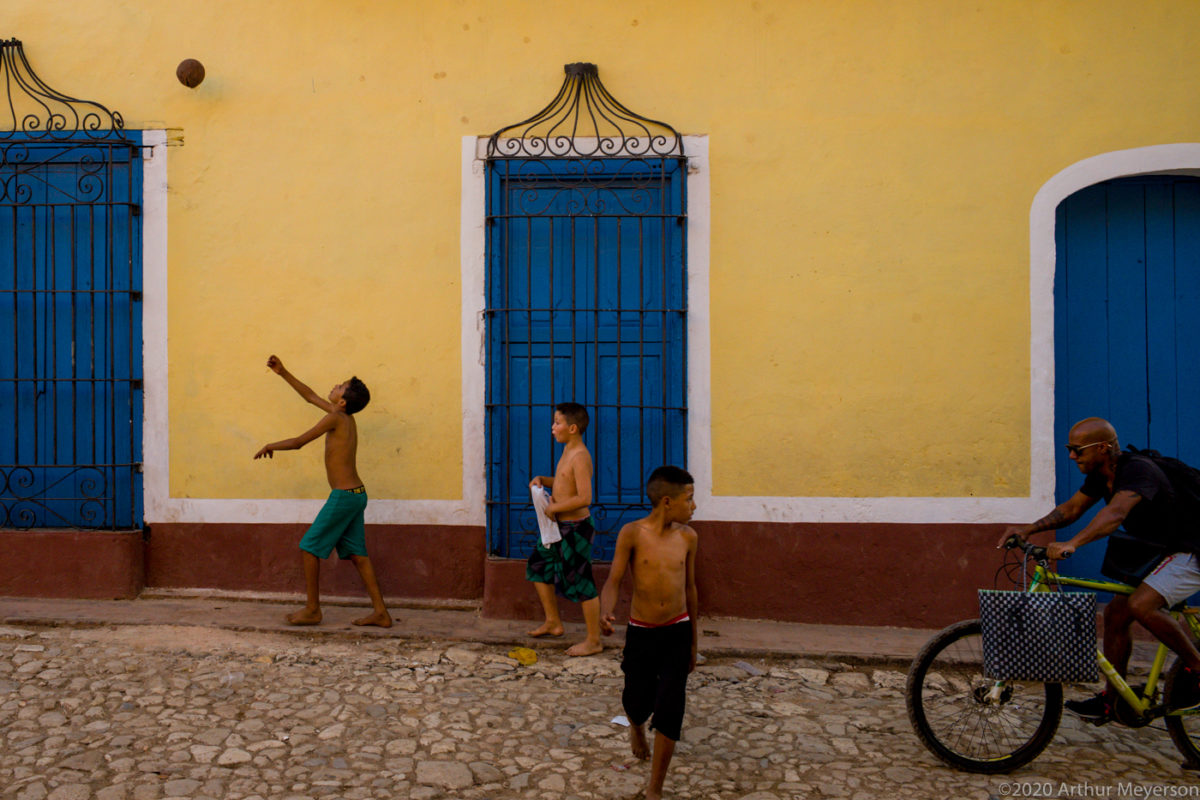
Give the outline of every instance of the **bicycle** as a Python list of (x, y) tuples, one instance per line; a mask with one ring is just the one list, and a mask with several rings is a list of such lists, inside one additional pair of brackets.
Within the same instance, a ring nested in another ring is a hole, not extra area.
[[(1057, 730), (1063, 710), (1063, 684), (995, 680), (984, 676), (980, 620), (970, 619), (946, 627), (925, 644), (912, 663), (906, 680), (906, 703), (911, 724), (923, 745), (942, 761), (964, 771), (989, 774), (1009, 772), (1030, 763), (1048, 746)], [(1115, 710), (1116, 723), (1140, 728), (1162, 717), (1174, 745), (1184, 757), (1184, 769), (1200, 769), (1200, 709), (1171, 711), (1176, 681), (1184, 665), (1178, 658), (1166, 674), (1165, 687), (1159, 690), (1169, 648), (1159, 643), (1144, 686), (1132, 687), (1120, 676), (1098, 647), (1096, 656), (1099, 669), (1120, 694)], [(1029, 544), (1014, 535), (1005, 545), (1006, 550), (1019, 547), (1036, 565), (1027, 591), (1051, 591), (1053, 586), (1129, 595), (1135, 587), (1110, 581), (1068, 577), (1049, 571), (1045, 547)], [(1200, 609), (1178, 605), (1170, 610), (1177, 619), (1184, 619), (1193, 637), (1200, 638)]]

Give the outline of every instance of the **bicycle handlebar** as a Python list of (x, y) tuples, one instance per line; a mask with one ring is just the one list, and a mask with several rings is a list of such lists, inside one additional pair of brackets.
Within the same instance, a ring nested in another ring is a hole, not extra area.
[[(1037, 545), (1027, 542), (1019, 536), (1014, 534), (1007, 539), (1003, 546), (1005, 550), (1017, 548), (1021, 550), (1036, 561), (1045, 562), (1049, 560), (1047, 553), (1046, 547)], [(1070, 557), (1069, 553), (1063, 554), (1062, 559), (1064, 560)]]

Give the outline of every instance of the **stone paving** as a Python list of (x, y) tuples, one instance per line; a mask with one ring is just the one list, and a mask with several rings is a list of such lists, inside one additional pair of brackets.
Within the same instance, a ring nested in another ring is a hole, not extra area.
[[(560, 644), (538, 648), (538, 663), (523, 667), (497, 644), (275, 634), (166, 626), (74, 628), (0, 627), (0, 798), (20, 800), (204, 800), (335, 798), (632, 798), (645, 781), (648, 766), (630, 756), (626, 729), (612, 720), (620, 714), (619, 648), (591, 658), (567, 659)], [(668, 797), (767, 800), (782, 798), (924, 798), (1200, 796), (1195, 775), (1180, 770), (1176, 753), (1163, 729), (1095, 728), (1065, 718), (1055, 742), (1033, 765), (1011, 776), (980, 776), (954, 772), (925, 752), (909, 727), (903, 699), (904, 665), (874, 666), (785, 657), (747, 660), (712, 658), (690, 679), (688, 715), (666, 786)], [(1142, 787), (1143, 795), (1119, 794), (1123, 787)]]

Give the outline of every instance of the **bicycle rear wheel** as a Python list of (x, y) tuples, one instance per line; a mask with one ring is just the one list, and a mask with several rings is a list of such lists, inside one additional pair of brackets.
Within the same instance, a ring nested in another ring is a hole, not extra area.
[(1045, 749), (1055, 734), (1062, 714), (1062, 688), (1060, 684), (1005, 681), (1000, 683), (984, 675), (980, 621), (966, 620), (942, 630), (924, 646), (911, 665), (906, 683), (906, 702), (911, 723), (919, 739), (937, 758), (959, 769), (979, 773), (1006, 773), (1030, 762)]
[[(1200, 768), (1200, 708), (1174, 715), (1168, 712), (1164, 719), (1170, 736), (1175, 746), (1185, 758), (1185, 767)], [(1164, 695), (1166, 707), (1171, 708), (1178, 704), (1175, 700), (1174, 693), (1177, 681), (1183, 668), (1183, 662), (1177, 658), (1166, 677)]]

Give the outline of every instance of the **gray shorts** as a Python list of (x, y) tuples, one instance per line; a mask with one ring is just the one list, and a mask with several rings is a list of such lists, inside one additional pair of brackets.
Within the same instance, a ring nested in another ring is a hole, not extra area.
[(1168, 608), (1186, 599), (1200, 590), (1200, 564), (1194, 554), (1180, 552), (1166, 557), (1142, 582), (1156, 591), (1165, 599)]

